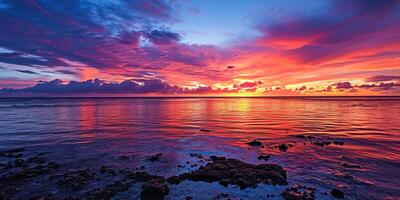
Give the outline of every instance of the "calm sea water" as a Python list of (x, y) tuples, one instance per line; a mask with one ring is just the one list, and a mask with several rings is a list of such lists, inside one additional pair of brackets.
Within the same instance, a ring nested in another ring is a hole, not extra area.
[[(333, 197), (323, 194), (335, 187), (342, 188), (348, 199), (400, 199), (400, 98), (390, 98), (98, 98), (76, 99), (0, 99), (0, 149), (26, 147), (31, 152), (50, 152), (47, 156), (71, 168), (82, 167), (95, 168), (104, 163), (119, 168), (132, 168), (144, 166), (149, 173), (170, 176), (193, 170), (199, 166), (192, 166), (197, 161), (189, 154), (197, 153), (207, 156), (215, 155), (241, 159), (246, 162), (259, 164), (264, 162), (256, 158), (261, 153), (273, 154), (268, 163), (277, 163), (287, 170), (289, 184), (301, 184), (317, 188), (317, 199), (329, 199)], [(227, 191), (237, 198), (258, 199), (265, 197), (265, 191), (276, 192), (275, 198), (280, 198), (279, 193), (284, 189), (277, 186), (261, 186), (255, 189), (240, 190), (234, 187), (225, 188), (217, 184), (185, 182), (171, 188), (171, 192), (167, 199), (182, 198), (190, 194), (194, 197), (210, 198), (218, 192)], [(322, 139), (343, 141), (344, 145), (317, 146), (302, 138), (294, 137), (299, 134), (307, 134)], [(251, 148), (245, 143), (255, 139), (259, 140), (272, 148)], [(148, 162), (146, 158), (157, 153), (163, 153), (162, 162)], [(272, 147), (284, 143), (293, 145), (285, 152)], [(37, 188), (26, 186), (27, 190), (20, 195), (34, 193)], [(118, 159), (122, 155), (136, 155), (135, 159), (125, 160)], [(360, 166), (360, 168), (345, 168), (344, 163)], [(206, 132), (199, 129), (211, 130)], [(39, 186), (44, 188), (53, 186)]]

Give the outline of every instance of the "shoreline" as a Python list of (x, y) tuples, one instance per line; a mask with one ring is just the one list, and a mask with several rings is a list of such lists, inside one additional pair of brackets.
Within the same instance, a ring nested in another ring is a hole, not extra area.
[[(173, 191), (173, 187), (178, 187), (183, 182), (191, 181), (195, 185), (199, 182), (219, 184), (225, 188), (232, 187), (239, 193), (248, 188), (256, 189), (261, 185), (272, 188), (275, 192), (265, 194), (265, 198), (282, 198), (286, 200), (309, 200), (316, 199), (315, 192), (322, 189), (297, 183), (288, 182), (286, 169), (277, 164), (272, 164), (268, 162), (270, 155), (260, 153), (257, 159), (264, 162), (260, 164), (252, 164), (236, 159), (214, 156), (207, 156), (191, 152), (190, 157), (196, 160), (195, 164), (186, 161), (193, 169), (185, 173), (168, 176), (153, 175), (147, 171), (147, 166), (131, 169), (114, 168), (106, 164), (102, 165), (95, 169), (82, 165), (76, 166), (72, 169), (62, 163), (51, 160), (46, 156), (51, 152), (37, 153), (28, 157), (23, 154), (30, 154), (26, 148), (0, 150), (0, 157), (9, 161), (0, 165), (1, 176), (0, 181), (0, 199), (40, 199), (44, 200), (63, 199), (110, 199), (129, 190), (138, 183), (136, 195), (144, 200), (157, 199), (163, 199)], [(344, 142), (328, 138), (323, 139), (308, 135), (295, 135), (295, 137), (303, 140), (316, 148), (332, 145), (341, 146)], [(278, 149), (284, 153), (295, 144), (266, 145), (256, 139), (246, 143), (252, 152), (262, 148)], [(21, 194), (21, 189), (38, 180), (44, 185), (56, 185), (56, 191), (28, 191), (30, 198)], [(336, 187), (322, 193), (328, 197), (342, 199), (346, 196), (341, 188)], [(159, 162), (165, 162), (163, 153), (158, 153), (146, 157), (149, 165)], [(226, 199), (233, 198), (227, 191), (221, 190), (215, 199)], [(120, 155), (118, 159), (127, 161), (136, 159), (136, 155)], [(361, 166), (347, 164), (345, 168), (357, 168)], [(188, 195), (185, 199), (196, 199), (196, 197)], [(87, 187), (90, 185), (97, 185), (97, 187)], [(283, 186), (277, 190), (276, 186)]]

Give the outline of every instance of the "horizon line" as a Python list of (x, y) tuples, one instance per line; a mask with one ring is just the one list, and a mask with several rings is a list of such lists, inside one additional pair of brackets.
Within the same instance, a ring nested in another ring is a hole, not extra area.
[(108, 99), (137, 98), (305, 98), (303, 99), (312, 98), (367, 98), (400, 98), (400, 95), (364, 95), (360, 96), (356, 95), (349, 96), (345, 95), (320, 96), (317, 95), (313, 96), (297, 96), (293, 95), (291, 96), (45, 96), (23, 97), (1, 97), (0, 95), (0, 99), (79, 99), (92, 98), (105, 99), (110, 98)]

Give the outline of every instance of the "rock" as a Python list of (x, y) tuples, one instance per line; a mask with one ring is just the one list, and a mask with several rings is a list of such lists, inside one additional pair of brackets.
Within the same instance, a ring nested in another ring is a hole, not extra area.
[(48, 163), (47, 167), (54, 170), (59, 168), (61, 166), (57, 163), (55, 162), (52, 162)]
[(88, 199), (92, 200), (99, 199), (106, 200), (110, 199), (115, 196), (118, 192), (126, 191), (127, 190), (131, 187), (134, 182), (135, 181), (129, 180), (125, 180), (123, 181), (116, 181), (101, 188), (98, 188), (89, 192), (85, 193), (83, 197), (76, 199)]
[(226, 160), (226, 158), (225, 157), (211, 156), (210, 157), (210, 161), (224, 160)]
[(6, 183), (19, 181), (24, 179), (33, 177), (49, 173), (53, 171), (58, 168), (58, 163), (57, 166), (53, 163), (49, 163), (48, 165), (41, 165), (31, 168), (24, 169), (20, 171), (14, 173), (10, 173), (3, 175), (3, 176), (0, 180), (0, 186), (2, 183)]
[(115, 172), (116, 171), (111, 169), (107, 166), (103, 165), (100, 167), (100, 172), (103, 174), (107, 174), (112, 176), (116, 176), (118, 174)]
[(227, 186), (228, 184), (237, 185), (242, 189), (249, 187), (254, 187), (261, 183), (270, 184), (287, 185), (286, 175), (286, 171), (278, 165), (274, 164), (265, 164), (255, 165), (243, 162), (239, 160), (233, 159), (228, 159), (221, 157), (215, 157), (210, 164), (209, 162), (206, 166), (202, 166), (198, 169), (194, 171), (180, 175), (181, 180), (201, 181), (210, 182), (218, 182), (222, 185)]
[(65, 186), (74, 190), (78, 190), (80, 189), (87, 184), (90, 180), (94, 178), (94, 174), (88, 169), (84, 169), (86, 170), (76, 170), (70, 171), (61, 175), (59, 175), (51, 177), (51, 178), (55, 178), (59, 177), (60, 178), (58, 182), (60, 185)]
[(194, 199), (190, 196), (187, 196), (186, 195), (185, 200), (191, 200)]
[(29, 200), (55, 200), (57, 199), (53, 196), (54, 195), (50, 193), (48, 194), (36, 195), (28, 199)]
[(181, 181), (180, 177), (176, 176), (173, 176), (169, 178), (168, 177), (167, 182), (169, 182), (171, 184), (175, 184), (175, 185), (180, 183)]
[(22, 155), (21, 151), (22, 152), (26, 150), (25, 148), (14, 148), (16, 149), (12, 149), (1, 151), (0, 152), (0, 157), (13, 158), (18, 158), (22, 156)]
[(201, 159), (204, 157), (200, 154), (192, 153), (190, 155), (191, 157), (195, 157)]
[(304, 186), (298, 185), (294, 186), (289, 187), (291, 188), (287, 188), (281, 193), (282, 197), (286, 200), (314, 200), (315, 198), (314, 191), (315, 193), (315, 188), (308, 188)]
[(144, 200), (163, 200), (165, 196), (169, 193), (169, 190), (168, 183), (164, 181), (166, 180), (160, 179), (152, 179), (147, 183), (143, 185), (143, 189), (141, 193), (141, 199)]
[(220, 193), (211, 200), (215, 200), (228, 199), (230, 199), (229, 196), (229, 194), (227, 193)]
[(16, 185), (8, 183), (0, 183), (0, 198), (1, 200), (12, 199), (13, 194), (16, 192), (20, 191), (20, 190)]
[(288, 145), (284, 144), (280, 144), (278, 147), (281, 152), (286, 152), (288, 149)]
[(164, 180), (163, 177), (155, 176), (150, 175), (145, 172), (134, 172), (127, 170), (121, 170), (121, 174), (125, 174), (125, 178), (121, 180), (118, 180), (114, 182), (103, 187), (92, 190), (83, 194), (82, 196), (78, 197), (68, 198), (68, 200), (79, 200), (77, 199), (95, 200), (99, 199), (104, 200), (108, 200), (113, 198), (116, 194), (120, 192), (127, 191), (134, 183), (141, 182), (147, 182), (151, 180), (152, 179), (160, 179)]
[(245, 189), (250, 186), (249, 182), (246, 180), (242, 178), (238, 178), (240, 179), (237, 179), (237, 184), (240, 188), (241, 189)]
[(340, 199), (344, 199), (344, 192), (341, 190), (337, 188), (333, 188), (331, 191), (331, 195), (336, 198)]
[(26, 167), (27, 165), (23, 159), (15, 159), (13, 165), (15, 167)]
[(148, 160), (152, 162), (157, 161), (159, 160), (162, 155), (162, 153), (158, 153), (156, 154), (151, 156)]
[(108, 171), (108, 167), (104, 165), (103, 164), (100, 168), (100, 172), (102, 173), (106, 173)]
[(111, 168), (108, 172), (108, 175), (115, 176), (118, 174), (113, 170)]
[(347, 163), (342, 163), (342, 165), (346, 168), (362, 168), (360, 165)]
[(262, 142), (255, 140), (252, 141), (247, 143), (249, 146), (257, 147), (262, 146)]
[(33, 163), (31, 162), (36, 163), (37, 163), (41, 164), (45, 162), (45, 159), (41, 157), (37, 156), (33, 156), (35, 157), (28, 158), (27, 161), (28, 162)]
[(257, 157), (259, 161), (260, 160), (268, 161), (268, 160), (271, 156), (272, 155), (268, 155), (262, 154), (264, 155), (260, 155)]
[(344, 145), (344, 142), (340, 141), (336, 141), (336, 140), (332, 142), (327, 140), (332, 140), (332, 138), (328, 137), (323, 138), (321, 137), (317, 137), (309, 135), (296, 135), (293, 137), (304, 138), (302, 139), (313, 140), (319, 140), (317, 141), (310, 142), (313, 144), (317, 146), (323, 147), (329, 145), (333, 144), (332, 143), (336, 145)]
[(225, 187), (227, 187), (229, 184), (229, 179), (222, 179), (219, 181), (219, 185), (220, 184)]
[(13, 161), (9, 161), (6, 165), (2, 164), (4, 165), (6, 169), (8, 169), (16, 167), (21, 167), (25, 168), (29, 166), (29, 163), (35, 162), (36, 163), (41, 164), (45, 162), (45, 160), (43, 158), (35, 156), (36, 157), (32, 157), (26, 160), (19, 158), (16, 159), (12, 162)]
[(146, 172), (133, 172), (129, 171), (125, 173), (127, 178), (134, 180), (137, 182), (145, 182), (149, 181), (153, 179), (163, 179), (163, 177), (158, 176), (150, 175)]

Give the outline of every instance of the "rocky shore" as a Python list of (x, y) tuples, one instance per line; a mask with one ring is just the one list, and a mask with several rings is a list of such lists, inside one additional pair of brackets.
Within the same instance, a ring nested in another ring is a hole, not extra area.
[[(188, 172), (167, 177), (149, 174), (144, 166), (133, 169), (120, 169), (111, 167), (107, 165), (102, 165), (97, 169), (92, 169), (81, 166), (75, 169), (66, 168), (63, 163), (57, 163), (46, 158), (46, 152), (40, 153), (30, 157), (24, 156), (27, 149), (23, 148), (0, 150), (0, 158), (8, 161), (0, 163), (0, 199), (23, 199), (40, 200), (63, 199), (67, 200), (84, 199), (111, 199), (122, 192), (128, 191), (132, 186), (140, 187), (140, 199), (147, 200), (163, 200), (171, 191), (171, 185), (180, 185), (182, 181), (217, 183), (225, 187), (232, 186), (242, 190), (249, 188), (256, 188), (261, 184), (273, 186), (277, 185), (286, 187), (279, 195), (285, 200), (314, 200), (316, 188), (304, 186), (299, 184), (292, 185), (288, 182), (286, 170), (281, 165), (268, 163), (258, 164), (247, 163), (237, 159), (191, 153), (191, 157), (201, 160), (202, 165), (197, 167), (197, 163), (190, 166), (198, 168)], [(330, 139), (323, 139), (305, 135), (296, 135), (296, 137), (319, 147), (323, 147), (327, 145), (343, 145), (343, 142)], [(246, 143), (251, 148), (276, 148), (283, 152), (288, 151), (297, 142), (275, 145), (264, 145), (261, 141), (253, 140)], [(38, 184), (36, 180), (40, 180), (39, 184), (45, 184), (55, 185), (53, 189), (48, 191), (34, 191), (29, 197), (19, 194), (30, 184)], [(345, 195), (341, 189), (333, 188), (325, 193), (333, 198), (343, 199)], [(147, 159), (149, 163), (159, 162), (163, 157), (163, 153), (151, 154)], [(270, 159), (272, 155), (261, 153), (256, 159), (266, 162)], [(228, 194), (221, 191), (221, 195), (217, 195), (216, 199), (230, 199)], [(122, 155), (117, 159), (124, 160), (135, 159), (133, 155)], [(343, 167), (354, 168), (359, 166), (344, 163)], [(90, 189), (83, 189), (89, 184), (98, 186)], [(276, 197), (272, 194), (266, 194), (265, 199)], [(184, 199), (196, 199), (196, 196), (188, 196)], [(58, 193), (57, 190), (63, 190), (63, 193)]]

